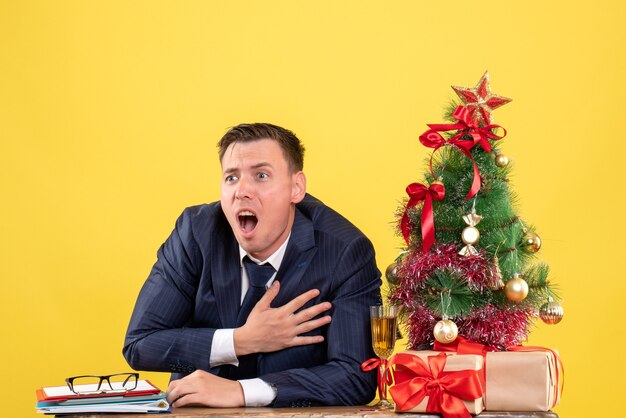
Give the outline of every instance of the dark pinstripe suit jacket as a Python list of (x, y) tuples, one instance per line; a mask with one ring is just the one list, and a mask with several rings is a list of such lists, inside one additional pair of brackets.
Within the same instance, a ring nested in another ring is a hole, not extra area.
[[(380, 303), (380, 273), (375, 265), (374, 250), (369, 240), (347, 220), (308, 194), (297, 207), (293, 228), (283, 261), (276, 278), (281, 282), (281, 291), (272, 306), (280, 306), (309, 289), (318, 288), (321, 294), (305, 306), (325, 301), (332, 302), (332, 323), (307, 335), (324, 335), (325, 343), (290, 348), (275, 352), (259, 354), (258, 377), (276, 386), (278, 393), (272, 406), (344, 405), (365, 404), (374, 397), (376, 374), (360, 372), (360, 363), (374, 355), (371, 346), (368, 306)], [(221, 367), (210, 368), (210, 350), (215, 329), (235, 327), (241, 294), (241, 273), (237, 242), (218, 202), (186, 209), (177, 221), (174, 231), (158, 251), (158, 259), (140, 293), (127, 332), (123, 353), (130, 365), (135, 369), (173, 372), (174, 380), (199, 368), (218, 374)]]

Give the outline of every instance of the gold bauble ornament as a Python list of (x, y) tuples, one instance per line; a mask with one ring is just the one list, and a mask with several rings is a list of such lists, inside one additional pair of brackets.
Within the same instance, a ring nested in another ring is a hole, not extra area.
[(550, 297), (547, 303), (541, 306), (539, 311), (539, 315), (543, 322), (550, 325), (557, 324), (562, 320), (564, 313), (563, 307), (557, 302), (554, 302)]
[(529, 289), (527, 282), (516, 273), (513, 278), (508, 281), (505, 286), (505, 293), (508, 299), (514, 302), (519, 302), (523, 300), (527, 297)]
[(458, 333), (458, 327), (452, 320), (444, 319), (437, 322), (434, 327), (433, 332), (435, 339), (439, 342), (443, 344), (447, 344), (452, 342), (457, 339)]
[(507, 166), (509, 162), (509, 158), (505, 155), (497, 151), (494, 159), (496, 166), (501, 167), (501, 168)]
[(526, 232), (523, 238), (523, 243), (522, 245), (525, 251), (529, 253), (536, 253), (541, 247), (541, 240), (538, 234), (534, 232)]
[(433, 181), (431, 184), (431, 185), (435, 184), (444, 186), (443, 179), (444, 178), (440, 177), (438, 179)]
[(385, 278), (386, 276), (388, 282), (392, 284), (393, 284), (397, 281), (398, 277), (398, 269), (399, 265), (398, 261), (394, 261), (394, 262), (390, 264), (387, 268), (385, 272)]

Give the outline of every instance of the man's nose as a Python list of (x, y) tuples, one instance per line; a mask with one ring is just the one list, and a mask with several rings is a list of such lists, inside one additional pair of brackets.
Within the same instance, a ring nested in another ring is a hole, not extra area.
[(235, 197), (239, 199), (251, 198), (253, 195), (253, 186), (248, 178), (242, 177), (237, 184), (235, 192)]

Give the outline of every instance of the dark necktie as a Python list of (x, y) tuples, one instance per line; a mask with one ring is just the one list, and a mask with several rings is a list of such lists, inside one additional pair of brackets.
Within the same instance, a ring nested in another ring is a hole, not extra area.
[[(248, 290), (241, 305), (237, 320), (237, 327), (242, 326), (246, 321), (251, 311), (264, 294), (266, 290), (265, 286), (276, 270), (269, 264), (258, 265), (251, 260), (246, 256), (243, 260), (244, 264), (249, 280), (250, 285)], [(258, 358), (258, 354), (254, 353), (239, 357), (239, 367), (230, 367), (230, 372), (228, 377), (234, 380), (252, 378), (258, 377), (257, 368)]]
[(276, 270), (269, 264), (259, 265), (255, 263), (246, 255), (243, 260), (243, 264), (248, 276), (250, 286), (249, 287), (240, 308), (237, 320), (237, 327), (242, 326), (246, 321), (251, 311), (264, 294), (266, 290), (265, 286)]

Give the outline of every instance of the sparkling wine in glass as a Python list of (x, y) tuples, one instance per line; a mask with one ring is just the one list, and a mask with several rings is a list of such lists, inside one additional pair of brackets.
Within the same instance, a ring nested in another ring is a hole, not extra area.
[(377, 409), (394, 409), (393, 403), (387, 400), (386, 360), (392, 355), (395, 344), (397, 328), (397, 319), (399, 311), (399, 306), (380, 306), (370, 306), (370, 312), (372, 339), (372, 343), (374, 351), (378, 357), (382, 360), (378, 369), (378, 374), (379, 402), (372, 407)]

